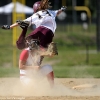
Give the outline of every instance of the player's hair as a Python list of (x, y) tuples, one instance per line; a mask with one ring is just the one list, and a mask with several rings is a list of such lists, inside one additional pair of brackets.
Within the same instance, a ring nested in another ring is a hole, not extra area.
[(40, 3), (40, 7), (39, 5), (38, 11), (41, 10), (43, 10), (51, 8), (53, 6), (50, 6), (51, 2), (48, 1), (50, 0), (41, 0)]
[(47, 9), (51, 8), (50, 4), (52, 4), (48, 1), (50, 0), (40, 0), (42, 1), (35, 2), (33, 6), (34, 13), (36, 13), (38, 11)]

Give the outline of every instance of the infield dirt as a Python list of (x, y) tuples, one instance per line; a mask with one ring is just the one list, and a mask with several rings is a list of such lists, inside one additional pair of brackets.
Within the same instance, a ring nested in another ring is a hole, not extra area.
[[(99, 79), (93, 78), (77, 78), (79, 79), (71, 78), (55, 78), (55, 84), (54, 88), (50, 88), (49, 85), (48, 81), (45, 79), (41, 80), (43, 81), (38, 82), (38, 80), (35, 84), (35, 82), (30, 84), (30, 86), (22, 86), (19, 81), (19, 78), (0, 78), (0, 100), (100, 100), (100, 79), (98, 78)], [(73, 88), (75, 86), (80, 86), (80, 85), (82, 86), (83, 84), (83, 87)]]

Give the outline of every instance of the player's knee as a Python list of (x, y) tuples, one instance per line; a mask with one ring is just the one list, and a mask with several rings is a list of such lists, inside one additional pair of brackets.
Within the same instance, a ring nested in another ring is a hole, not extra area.
[(42, 67), (41, 72), (45, 75), (46, 75), (53, 71), (52, 66), (48, 65), (46, 65)]

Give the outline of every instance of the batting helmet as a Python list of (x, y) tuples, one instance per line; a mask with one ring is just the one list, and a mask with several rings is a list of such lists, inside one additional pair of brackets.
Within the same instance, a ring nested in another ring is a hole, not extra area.
[(30, 50), (37, 49), (38, 49), (38, 48), (40, 44), (39, 40), (35, 39), (30, 39), (32, 40), (27, 41), (27, 48), (28, 46)]
[(36, 13), (38, 10), (40, 6), (41, 1), (37, 1), (39, 2), (35, 2), (33, 6), (34, 13)]

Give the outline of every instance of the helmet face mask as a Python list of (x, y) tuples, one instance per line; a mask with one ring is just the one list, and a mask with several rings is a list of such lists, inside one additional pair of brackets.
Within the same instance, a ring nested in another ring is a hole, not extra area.
[(27, 41), (27, 48), (28, 46), (30, 50), (38, 50), (39, 46), (40, 45), (39, 40), (35, 39), (31, 39), (30, 41)]

